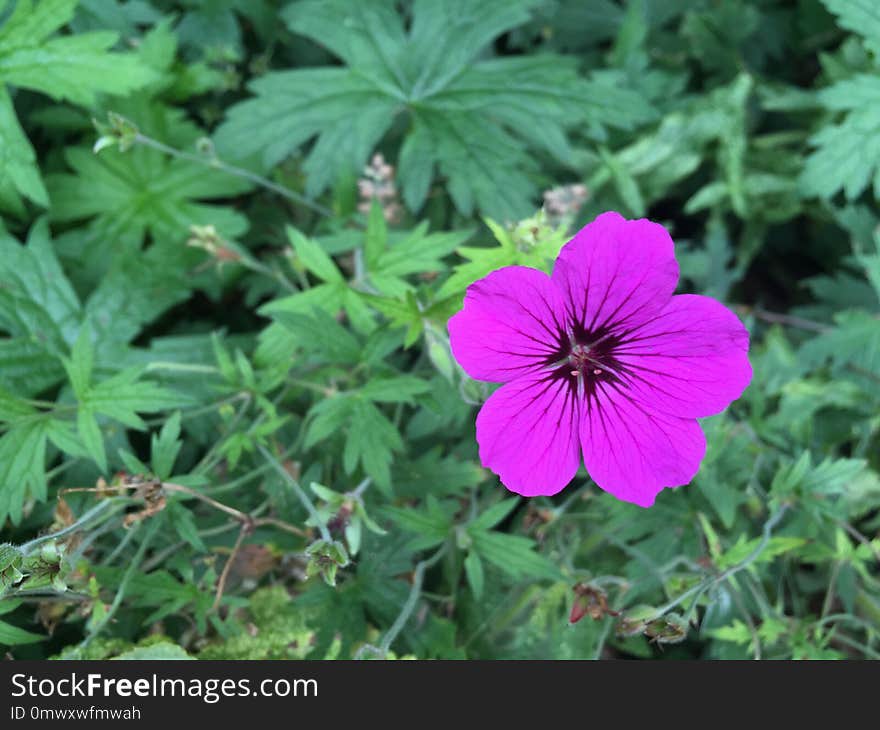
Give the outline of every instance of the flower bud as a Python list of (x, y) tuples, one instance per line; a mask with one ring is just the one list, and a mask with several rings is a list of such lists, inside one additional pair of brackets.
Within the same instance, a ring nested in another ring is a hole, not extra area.
[(611, 610), (608, 605), (606, 593), (597, 587), (586, 583), (578, 583), (573, 589), (575, 596), (568, 621), (573, 624), (581, 620), (585, 615), (589, 615), (593, 620), (598, 620), (607, 615), (617, 615), (618, 612)]

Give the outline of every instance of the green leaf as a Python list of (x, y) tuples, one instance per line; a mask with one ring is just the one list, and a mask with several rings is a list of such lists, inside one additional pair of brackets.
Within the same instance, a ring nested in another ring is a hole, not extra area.
[[(133, 606), (156, 609), (144, 619), (150, 622), (159, 621), (166, 616), (181, 611), (190, 606), (198, 616), (211, 607), (214, 597), (194, 582), (181, 581), (169, 572), (164, 570), (157, 570), (149, 573), (136, 572), (129, 580), (127, 594)], [(126, 568), (102, 566), (94, 566), (94, 572), (102, 585), (118, 585)]]
[[(85, 303), (85, 313), (95, 331), (99, 348), (105, 351), (119, 345), (128, 343), (140, 333), (144, 326), (152, 322), (173, 306), (188, 298), (195, 283), (188, 273), (192, 252), (177, 244), (167, 242), (155, 242), (147, 251), (130, 256), (110, 256), (109, 267)], [(101, 257), (100, 247), (107, 244), (102, 239), (98, 244), (98, 250), (88, 250), (85, 254), (88, 258)]]
[(407, 206), (417, 211), (425, 201), (415, 196), (422, 193), (421, 170), (413, 171), (414, 165), (427, 166), (446, 178), (449, 195), (458, 210), (465, 216), (473, 214), (476, 209), (505, 220), (517, 220), (534, 208), (533, 200), (537, 194), (537, 189), (530, 176), (537, 172), (535, 163), (521, 143), (500, 125), (491, 126), (485, 125), (483, 113), (472, 111), (433, 110), (429, 108), (413, 113), (413, 140), (401, 158), (399, 176)]
[(459, 247), (456, 252), (467, 261), (455, 267), (454, 272), (438, 291), (438, 298), (461, 294), (471, 283), (497, 269), (507, 266), (524, 266), (548, 270), (569, 238), (568, 225), (551, 225), (543, 210), (509, 230), (490, 218), (484, 220), (495, 238), (498, 245), (483, 247)]
[(240, 349), (236, 349), (235, 354), (235, 359), (236, 367), (240, 376), (241, 381), (245, 387), (252, 390), (256, 390), (256, 382), (255, 373), (249, 360)]
[(80, 304), (57, 259), (45, 219), (40, 219), (31, 229), (25, 247), (14, 239), (0, 233), (0, 275), (4, 284), (0, 289), (0, 327), (13, 337), (27, 338), (47, 354), (59, 357), (67, 354), (69, 345), (73, 343), (79, 333)]
[(481, 559), (477, 553), (472, 551), (468, 554), (464, 561), (464, 567), (468, 583), (474, 595), (474, 598), (478, 599), (482, 597), (484, 586), (484, 573)]
[[(133, 55), (112, 52), (107, 50), (116, 43), (117, 35), (108, 31), (51, 37), (55, 31), (70, 21), (78, 0), (16, 0), (12, 13), (0, 27), (0, 191), (14, 190), (41, 206), (49, 206), (47, 192), (40, 178), (33, 149), (17, 121), (5, 84), (45, 93), (57, 100), (66, 100), (85, 106), (94, 106), (97, 93), (124, 94), (142, 87), (155, 78), (154, 73)], [(7, 204), (20, 209), (18, 198), (6, 198)]]
[(288, 226), (286, 230), (288, 238), (293, 246), (299, 260), (306, 269), (323, 281), (331, 283), (343, 281), (343, 278), (332, 259), (315, 240), (308, 238), (292, 227)]
[(322, 485), (312, 481), (309, 486), (312, 491), (322, 500), (326, 502), (336, 509), (341, 505), (344, 500), (344, 496)]
[(123, 95), (143, 86), (155, 78), (153, 72), (139, 62), (135, 56), (107, 51), (117, 42), (117, 34), (110, 32), (91, 32), (67, 36), (51, 37), (54, 32), (69, 22), (73, 16), (78, 0), (17, 0), (13, 13), (0, 29), (0, 81), (46, 93), (56, 100), (68, 100), (80, 105), (93, 106), (98, 92)]
[(737, 644), (746, 645), (752, 642), (753, 638), (752, 633), (748, 626), (741, 619), (735, 619), (732, 625), (714, 629), (708, 632), (713, 638), (723, 641), (733, 642)]
[(609, 170), (618, 193), (632, 215), (636, 217), (644, 217), (646, 210), (645, 203), (637, 182), (627, 167), (613, 154), (603, 146), (600, 150), (601, 158)]
[(880, 52), (880, 8), (871, 0), (821, 0), (827, 9), (837, 17), (837, 21), (840, 26), (864, 37), (875, 52)]
[[(53, 221), (62, 222), (80, 221), (94, 218), (92, 231), (119, 247), (125, 245), (131, 248), (139, 245), (147, 234), (154, 240), (178, 246), (184, 242), (192, 225), (213, 226), (221, 237), (233, 238), (244, 233), (248, 225), (246, 218), (233, 210), (199, 201), (228, 197), (248, 189), (252, 184), (241, 178), (214, 171), (207, 173), (202, 165), (138, 145), (124, 152), (114, 148), (102, 150), (98, 155), (85, 146), (65, 149), (64, 158), (74, 174), (60, 173), (48, 175), (46, 181), (52, 201), (50, 212)], [(170, 110), (144, 97), (113, 105), (116, 111), (132, 119), (146, 134), (156, 136), (164, 143), (185, 148), (193, 146), (201, 131), (183, 118), (180, 110)]]
[(801, 178), (801, 187), (806, 194), (827, 198), (842, 190), (849, 201), (856, 198), (872, 183), (875, 195), (880, 194), (880, 100), (880, 78), (874, 75), (859, 74), (820, 92), (819, 99), (832, 112), (846, 112), (841, 122), (824, 126), (810, 138), (810, 143), (817, 148), (807, 159)]
[(0, 422), (12, 422), (35, 413), (35, 409), (25, 400), (17, 397), (3, 388), (0, 388)]
[(709, 221), (704, 239), (704, 247), (679, 254), (682, 270), (682, 276), (694, 280), (700, 290), (709, 296), (724, 300), (733, 284), (740, 280), (744, 273), (744, 266), (731, 267), (733, 253), (729, 235), (719, 217), (713, 217)]
[(336, 175), (345, 172), (353, 174), (362, 167), (389, 125), (398, 104), (366, 78), (340, 67), (274, 72), (252, 82), (250, 89), (257, 94), (257, 99), (243, 102), (231, 108), (215, 139), (218, 150), (225, 156), (248, 157), (260, 152), (264, 166), (275, 165), (313, 136), (320, 137), (304, 167), (310, 178), (307, 192), (315, 194), (328, 187)]
[(48, 355), (44, 341), (28, 337), (16, 337), (6, 338), (0, 337), (0, 381), (7, 387), (20, 394), (33, 396), (62, 381), (65, 375), (61, 361)]
[(125, 469), (134, 474), (147, 474), (150, 470), (144, 463), (130, 452), (125, 449), (119, 449), (117, 453)]
[[(300, 254), (305, 265), (319, 277), (326, 277), (326, 281), (299, 293), (274, 300), (257, 310), (265, 316), (276, 317), (285, 312), (310, 316), (316, 308), (334, 316), (338, 315), (342, 309), (348, 317), (353, 328), (360, 333), (367, 334), (376, 328), (375, 315), (365, 303), (363, 294), (350, 288), (320, 243), (314, 240), (296, 237), (295, 246), (302, 246)], [(269, 327), (261, 336), (261, 344), (256, 355), (257, 362), (267, 362), (291, 356), (299, 343), (308, 345), (308, 341), (302, 343), (288, 327), (286, 331), (279, 332), (279, 327)]]
[[(337, 315), (349, 300), (348, 295), (350, 291), (344, 281), (333, 284), (321, 284), (311, 288), (304, 292), (274, 300), (262, 306), (258, 311), (262, 315), (277, 319), (285, 313), (308, 316), (317, 308), (333, 316)], [(258, 346), (254, 356), (256, 363), (264, 368), (280, 361), (289, 361), (294, 355), (299, 347), (309, 347), (310, 343), (297, 334), (295, 323), (292, 327), (276, 321), (260, 333)], [(373, 326), (371, 321), (367, 331)], [(359, 327), (357, 331), (365, 331)]]
[(388, 232), (383, 209), (380, 203), (374, 199), (370, 207), (364, 246), (364, 254), (367, 266), (378, 271), (383, 271), (378, 264), (379, 258), (387, 245)]
[(0, 622), (0, 645), (13, 646), (28, 644), (44, 641), (47, 637), (26, 631), (1, 620)]
[(474, 462), (459, 459), (451, 456), (443, 457), (439, 446), (418, 455), (415, 459), (397, 459), (394, 465), (394, 476), (395, 492), (403, 496), (422, 496), (427, 491), (436, 495), (464, 493), (467, 488), (475, 486), (485, 479), (487, 473)]
[(374, 406), (368, 402), (357, 400), (353, 407), (343, 455), (343, 464), (346, 472), (351, 474), (358, 463), (362, 464), (365, 472), (375, 480), (377, 486), (386, 491), (390, 490), (390, 465), (394, 451), (402, 451), (404, 447), (399, 433), (393, 424)]
[(427, 224), (421, 224), (408, 233), (393, 232), (389, 237), (388, 244), (372, 261), (368, 260), (368, 272), (371, 283), (382, 293), (399, 299), (416, 288), (403, 278), (413, 274), (442, 272), (447, 268), (443, 259), (454, 251), (472, 234), (468, 231), (460, 231), (427, 233)]
[(309, 423), (304, 446), (309, 448), (332, 435), (347, 424), (354, 406), (354, 400), (347, 397), (337, 396), (321, 400), (309, 411)]
[(452, 520), (449, 514), (440, 507), (436, 500), (429, 500), (426, 511), (418, 511), (410, 509), (404, 509), (389, 505), (382, 510), (389, 517), (400, 527), (419, 536), (419, 543), (422, 550), (442, 543), (447, 538), (452, 527)]
[(203, 553), (208, 551), (198, 531), (198, 526), (192, 512), (178, 502), (172, 502), (166, 506), (165, 514), (172, 524), (173, 528), (180, 538), (184, 540), (196, 550)]
[(535, 542), (522, 536), (477, 530), (471, 533), (473, 548), (481, 557), (513, 578), (545, 578), (557, 580), (562, 578), (559, 568), (544, 556), (534, 551)]
[(211, 336), (211, 340), (212, 348), (217, 365), (224, 379), (228, 382), (233, 383), (237, 381), (238, 374), (235, 366), (223, 342), (223, 338), (215, 331)]
[(77, 414), (77, 432), (88, 453), (98, 466), (102, 473), (107, 473), (108, 469), (106, 452), (102, 433), (93, 409), (89, 407), (80, 407)]
[(7, 432), (0, 437), (0, 526), (9, 517), (15, 525), (19, 523), (22, 517), (24, 501), (30, 497), (43, 502), (46, 498), (46, 485), (45, 464), (47, 429), (47, 421), (43, 419), (33, 419), (12, 426)]
[(72, 349), (70, 358), (65, 358), (64, 362), (67, 373), (77, 399), (82, 400), (89, 389), (91, 382), (94, 363), (94, 352), (91, 328), (85, 323), (80, 329), (80, 333)]
[(107, 416), (133, 429), (144, 430), (146, 425), (137, 413), (152, 413), (181, 405), (182, 397), (150, 381), (139, 380), (142, 373), (141, 368), (131, 368), (100, 382), (88, 390), (81, 402), (88, 409)]
[[(767, 562), (778, 556), (796, 549), (807, 543), (804, 538), (775, 536), (770, 539), (756, 558), (754, 562)], [(718, 566), (723, 569), (733, 566), (750, 556), (761, 543), (761, 537), (746, 541), (742, 535), (740, 541), (724, 553), (718, 560)]]
[(22, 600), (4, 600), (0, 602), (0, 616), (10, 613), (16, 609), (22, 604)]
[(76, 457), (90, 457), (89, 453), (80, 439), (77, 435), (76, 427), (74, 423), (68, 421), (54, 420), (48, 421), (47, 428), (47, 435), (50, 441), (58, 448), (68, 455)]
[(429, 383), (417, 377), (405, 375), (387, 378), (371, 378), (359, 391), (360, 396), (372, 401), (390, 403), (413, 403), (413, 397), (427, 392), (431, 389)]
[(13, 189), (36, 204), (46, 207), (49, 203), (48, 194), (41, 179), (37, 165), (35, 152), (16, 117), (12, 102), (5, 88), (0, 84), (0, 190)]
[(823, 364), (829, 360), (837, 367), (851, 365), (869, 372), (880, 372), (880, 319), (866, 312), (848, 311), (835, 315), (835, 327), (807, 341), (800, 349), (800, 362), (807, 367), (815, 367)]
[(478, 517), (469, 524), (468, 529), (472, 531), (483, 531), (488, 530), (494, 527), (508, 516), (517, 506), (520, 502), (519, 497), (512, 497), (501, 501), (491, 506)]
[(324, 310), (315, 308), (308, 314), (289, 311), (276, 311), (275, 318), (296, 336), (296, 340), (302, 347), (322, 361), (329, 363), (355, 363), (360, 359), (361, 345), (355, 336)]
[[(234, 106), (215, 137), (219, 150), (246, 158), (260, 153), (264, 166), (275, 165), (310, 139), (317, 137), (304, 165), (308, 194), (318, 195), (335, 181), (359, 171), (400, 114), (408, 115), (409, 126), (399, 159), (399, 178), (407, 205), (415, 211), (423, 205), (434, 174), (444, 175), (451, 198), (462, 213), (468, 214), (476, 207), (504, 219), (519, 219), (532, 208), (537, 187), (527, 174), (537, 170), (532, 151), (546, 152), (565, 164), (572, 164), (567, 130), (582, 124), (626, 127), (652, 117), (650, 108), (640, 97), (615, 85), (579, 76), (574, 59), (551, 55), (483, 59), (480, 54), (497, 36), (527, 20), (534, 0), (453, 0), (441, 3), (421, 0), (414, 4), (409, 28), (390, 0), (366, 0), (353, 5), (345, 0), (303, 0), (287, 7), (283, 15), (290, 28), (329, 49), (347, 64), (345, 68), (301, 69), (269, 73), (250, 85), (256, 97)], [(536, 109), (541, 119), (540, 129), (534, 124)]]
[(130, 368), (87, 388), (78, 398), (80, 405), (77, 415), (77, 430), (84, 447), (102, 471), (106, 472), (108, 467), (103, 435), (97, 417), (99, 413), (134, 429), (145, 430), (147, 426), (137, 413), (151, 413), (180, 405), (185, 398), (149, 381), (140, 380), (142, 369)]
[(171, 476), (174, 465), (183, 443), (180, 439), (181, 425), (181, 411), (176, 411), (163, 425), (158, 437), (154, 434), (151, 439), (151, 464), (153, 473), (161, 480), (167, 480)]
[(857, 478), (867, 469), (868, 465), (864, 459), (832, 458), (827, 458), (812, 468), (802, 481), (801, 488), (805, 494), (816, 494), (822, 496), (846, 493), (849, 487), (855, 483)]

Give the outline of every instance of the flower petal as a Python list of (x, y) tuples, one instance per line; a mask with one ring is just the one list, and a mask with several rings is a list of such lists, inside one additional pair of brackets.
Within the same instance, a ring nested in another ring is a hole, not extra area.
[(649, 405), (635, 400), (619, 385), (601, 382), (581, 406), (580, 437), (587, 471), (599, 487), (621, 500), (648, 507), (654, 503), (656, 495), (664, 488), (684, 485), (691, 481), (698, 470), (706, 448), (705, 438), (697, 421), (661, 413)]
[(484, 404), (477, 417), (476, 430), (482, 464), (497, 474), (508, 489), (525, 496), (550, 495), (557, 493), (571, 481), (580, 465), (578, 429), (578, 409), (575, 395), (568, 382), (550, 373), (535, 373), (525, 375), (501, 387)]
[(615, 357), (625, 369), (623, 379), (636, 400), (650, 403), (658, 410), (682, 417), (703, 417), (719, 413), (740, 396), (751, 380), (752, 370), (748, 359), (749, 333), (736, 315), (717, 301), (699, 295), (677, 295), (655, 316), (628, 329), (621, 344), (615, 348)]
[(571, 321), (579, 324), (590, 333), (607, 327), (627, 326), (637, 319), (648, 319), (666, 304), (674, 292), (679, 274), (672, 239), (662, 226), (645, 219), (626, 220), (613, 211), (601, 215), (582, 229), (562, 249), (554, 267), (552, 278), (563, 293)]
[(549, 360), (559, 359), (564, 336), (564, 304), (549, 276), (539, 270), (517, 266), (498, 269), (468, 287), (462, 311), (451, 318), (448, 324), (451, 348), (456, 359), (470, 376), (476, 379), (495, 382), (508, 382), (527, 371), (535, 372), (545, 367)]

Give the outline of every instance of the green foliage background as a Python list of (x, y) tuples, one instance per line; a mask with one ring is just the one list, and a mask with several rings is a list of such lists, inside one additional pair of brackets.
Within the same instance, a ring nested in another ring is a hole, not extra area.
[[(880, 228), (880, 9), (873, 0), (208, 0), (0, 0), (0, 642), (10, 657), (418, 658), (878, 658), (880, 654)], [(479, 464), (472, 423), (490, 387), (469, 380), (450, 356), (445, 325), (471, 281), (513, 262), (547, 268), (572, 231), (607, 209), (663, 222), (676, 238), (683, 290), (709, 294), (733, 306), (752, 332), (753, 384), (725, 414), (704, 421), (708, 454), (693, 485), (663, 493), (648, 511), (599, 492), (584, 472), (556, 499), (513, 497)], [(395, 167), (394, 189), (371, 205), (363, 169), (377, 152)], [(585, 204), (541, 211), (541, 191), (574, 183), (587, 188)]]

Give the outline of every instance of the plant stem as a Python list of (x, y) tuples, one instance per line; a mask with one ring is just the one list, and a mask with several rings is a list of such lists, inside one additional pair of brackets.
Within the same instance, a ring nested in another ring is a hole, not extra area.
[(228, 425), (222, 438), (217, 439), (211, 447), (205, 453), (197, 464), (193, 469), (193, 473), (207, 473), (219, 460), (217, 454), (220, 447), (225, 443), (227, 435), (233, 433), (236, 427), (243, 418), (250, 406), (252, 398), (249, 392), (244, 394), (243, 402), (236, 412), (231, 421)]
[[(26, 556), (33, 552), (35, 548), (46, 542), (62, 538), (84, 528), (92, 523), (105, 520), (121, 506), (130, 500), (124, 497), (112, 497), (103, 500), (89, 510), (73, 524), (54, 533), (41, 536), (21, 545), (19, 550)], [(103, 517), (105, 512), (109, 513)]]
[(239, 531), (235, 544), (226, 561), (218, 581), (214, 601), (212, 605), (212, 611), (216, 611), (219, 607), (224, 593), (227, 580), (233, 564), (242, 546), (244, 540), (250, 530), (248, 523), (242, 522)]
[(322, 537), (327, 543), (332, 542), (332, 538), (325, 522), (321, 518), (312, 502), (297, 480), (291, 475), (265, 446), (259, 444), (258, 448), (263, 457), (271, 464), (273, 468), (289, 485), (305, 508), (311, 518), (317, 526)]
[(687, 613), (693, 611), (702, 594), (713, 586), (721, 583), (750, 565), (759, 557), (766, 547), (770, 540), (773, 528), (778, 524), (788, 508), (787, 504), (783, 506), (765, 522), (762, 532), (762, 539), (752, 552), (740, 562), (719, 574), (697, 584), (657, 610), (654, 615), (654, 619), (659, 618), (678, 606), (692, 596), (695, 596)]
[(373, 480), (369, 477), (364, 478), (351, 493), (351, 496), (360, 499), (364, 493), (371, 484)]
[(880, 659), (880, 654), (862, 642), (857, 641), (852, 639), (847, 636), (840, 633), (836, 633), (833, 638), (838, 641), (843, 643), (852, 648), (863, 653), (864, 655), (873, 660), (877, 660)]
[[(159, 525), (158, 521), (154, 520), (147, 523), (146, 533), (135, 555), (129, 564), (120, 583), (113, 601), (101, 621), (78, 646), (78, 650), (84, 649), (109, 623), (118, 609), (124, 597), (131, 579), (138, 570), (142, 562), (149, 545), (156, 533)], [(128, 542), (137, 531), (134, 527), (125, 537), (121, 546)]]
[(767, 311), (760, 308), (756, 308), (745, 306), (737, 307), (745, 314), (750, 314), (759, 319), (770, 323), (779, 324), (815, 332), (825, 332), (834, 328), (830, 325), (786, 314)]
[(187, 372), (211, 374), (219, 374), (218, 367), (199, 364), (159, 361), (155, 361), (148, 364), (145, 369), (148, 372), (159, 370), (167, 370), (181, 372)]
[(880, 562), (880, 552), (874, 546), (872, 541), (859, 531), (851, 524), (844, 520), (834, 520), (836, 524), (857, 540), (870, 549), (876, 561)]
[(228, 506), (191, 488), (179, 484), (163, 482), (162, 487), (163, 491), (181, 493), (197, 499), (220, 511), (230, 515), (242, 523), (250, 521), (250, 516), (234, 508)]
[[(233, 403), (239, 400), (250, 398), (250, 394), (244, 391), (232, 395), (202, 406), (194, 408), (181, 410), (181, 419), (184, 420), (208, 413), (216, 413), (223, 405)], [(167, 420), (167, 416), (163, 415), (158, 417), (144, 419), (148, 426), (161, 426)]]
[(448, 545), (445, 544), (431, 556), (419, 562), (414, 570), (412, 586), (409, 594), (399, 614), (390, 628), (383, 638), (378, 647), (366, 645), (359, 650), (356, 658), (360, 658), (365, 651), (372, 651), (382, 658), (386, 657), (392, 644), (403, 629), (414, 611), (420, 595), (425, 573), (428, 569), (434, 565), (445, 555)]
[[(262, 463), (241, 476), (229, 482), (210, 489), (210, 493), (214, 495), (224, 493), (233, 490), (242, 485), (260, 476), (274, 467), (269, 463)], [(280, 459), (285, 460), (296, 450), (292, 448), (281, 454)]]
[(154, 149), (170, 156), (222, 171), (226, 173), (249, 181), (284, 198), (308, 208), (314, 212), (326, 217), (333, 217), (333, 212), (329, 209), (288, 188), (250, 171), (224, 162), (215, 156), (208, 157), (180, 150), (165, 144), (138, 132), (134, 137), (134, 143)]

